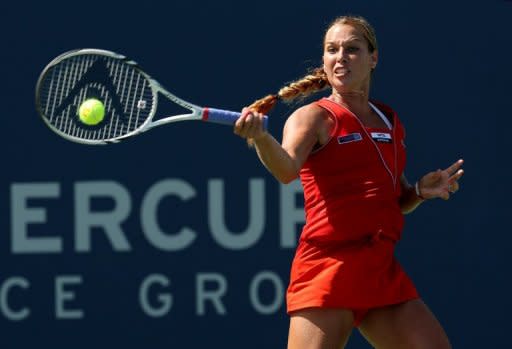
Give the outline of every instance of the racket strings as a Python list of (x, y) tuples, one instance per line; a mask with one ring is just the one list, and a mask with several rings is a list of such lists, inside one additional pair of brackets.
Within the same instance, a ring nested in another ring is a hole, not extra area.
[[(60, 131), (70, 136), (90, 140), (106, 140), (126, 135), (142, 127), (154, 111), (155, 97), (149, 81), (134, 65), (122, 60), (91, 54), (70, 57), (53, 66), (47, 73), (38, 88), (40, 108), (48, 122)], [(85, 99), (93, 97), (100, 99), (104, 104), (106, 113), (105, 118), (101, 123), (95, 126), (86, 125), (79, 121), (77, 110)]]
[[(115, 83), (123, 80), (123, 84), (121, 96), (121, 100), (125, 107), (123, 111), (124, 113), (129, 115), (127, 129), (132, 131), (132, 120), (135, 116), (133, 130), (137, 129), (142, 125), (139, 121), (141, 108), (139, 104), (135, 105), (136, 101), (143, 101), (147, 99), (143, 94), (147, 86), (147, 80), (143, 78), (143, 84), (142, 88), (139, 88), (141, 78), (141, 74), (137, 74), (135, 87), (132, 90), (132, 84), (134, 80), (135, 69), (131, 69), (131, 76), (129, 80), (129, 86), (126, 88), (129, 71), (125, 70), (124, 73), (117, 74), (119, 66), (121, 66), (121, 70), (127, 66), (125, 64), (121, 65), (114, 61), (111, 61), (106, 64), (113, 72), (112, 76), (114, 83), (117, 87), (116, 91), (119, 95), (121, 83)], [(130, 100), (130, 95), (134, 96)]]

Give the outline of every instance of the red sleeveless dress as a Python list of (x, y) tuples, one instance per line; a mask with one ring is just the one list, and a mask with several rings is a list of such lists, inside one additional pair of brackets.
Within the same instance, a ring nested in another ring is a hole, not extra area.
[(351, 309), (360, 314), (371, 308), (400, 303), (418, 297), (417, 290), (394, 256), (395, 243), (400, 239), (404, 221), (399, 204), (401, 192), (400, 178), (405, 166), (405, 132), (395, 112), (383, 103), (371, 102), (372, 107), (390, 122), (391, 129), (380, 129), (366, 128), (356, 116), (342, 106), (326, 98), (314, 102), (327, 111), (335, 124), (328, 143), (312, 152), (299, 173), (304, 190), (306, 223), (303, 229), (292, 266), (287, 296), (287, 313), (307, 308), (318, 307), (337, 307)]

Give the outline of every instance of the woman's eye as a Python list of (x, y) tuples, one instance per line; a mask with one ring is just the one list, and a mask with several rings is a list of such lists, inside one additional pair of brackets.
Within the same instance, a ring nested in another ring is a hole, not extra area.
[(349, 53), (353, 53), (358, 51), (359, 49), (358, 47), (354, 46), (350, 46), (346, 48), (346, 51)]

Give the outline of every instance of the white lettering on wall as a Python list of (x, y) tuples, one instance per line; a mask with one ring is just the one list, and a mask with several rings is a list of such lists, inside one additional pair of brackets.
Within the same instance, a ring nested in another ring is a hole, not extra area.
[[(283, 303), (284, 297), (284, 287), (282, 282), (279, 276), (275, 272), (269, 271), (262, 271), (255, 276), (251, 282), (249, 289), (249, 293), (250, 301), (256, 311), (257, 311), (261, 314), (267, 315), (275, 313), (280, 309)], [(274, 297), (273, 301), (268, 304), (263, 304), (259, 296), (259, 290), (261, 286), (264, 282), (271, 284), (274, 289)]]
[(28, 228), (29, 224), (39, 223), (40, 224), (46, 223), (47, 219), (46, 210), (43, 208), (28, 208), (28, 199), (40, 199), (45, 198), (52, 199), (57, 198), (60, 194), (60, 187), (58, 183), (13, 183), (11, 186), (11, 216), (12, 220), (11, 229), (11, 249), (13, 254), (36, 253), (57, 253), (62, 252), (62, 239), (58, 237), (29, 237)]
[(300, 233), (300, 229), (296, 229), (298, 225), (302, 226), (305, 221), (305, 218), (303, 205), (297, 205), (297, 200), (298, 194), (303, 194), (303, 189), (299, 180), (295, 180), (287, 185), (280, 185), (280, 226), (281, 236), (280, 246), (283, 248), (292, 248), (296, 247), (298, 238), (298, 230)]
[(218, 244), (226, 249), (235, 250), (239, 250), (248, 249), (258, 242), (263, 235), (265, 224), (265, 188), (263, 179), (251, 179), (249, 182), (249, 194), (247, 200), (242, 200), (242, 196), (237, 196), (238, 200), (236, 206), (242, 209), (248, 206), (249, 210), (249, 221), (247, 227), (244, 232), (239, 232), (235, 234), (228, 229), (225, 223), (225, 217), (230, 215), (226, 210), (224, 181), (217, 179), (213, 179), (208, 182), (208, 210), (209, 225), (213, 237)]
[(221, 300), (227, 291), (227, 282), (225, 277), (218, 273), (198, 273), (196, 276), (196, 314), (201, 316), (206, 314), (206, 303), (209, 301), (219, 315), (226, 315), (226, 310), (224, 305)]
[[(177, 197), (184, 201), (190, 200), (196, 196), (196, 191), (190, 184), (182, 180), (174, 179), (167, 179), (155, 183), (147, 192), (142, 201), (141, 214), (141, 222), (142, 228), (149, 242), (155, 247), (162, 250), (171, 251), (183, 250), (192, 244), (195, 239), (197, 234), (190, 228), (184, 227), (178, 232), (172, 235), (166, 234), (161, 228), (158, 223), (157, 213), (160, 202), (164, 197), (172, 195)], [(176, 217), (177, 220), (184, 217)]]
[[(191, 247), (199, 236), (204, 236), (209, 233), (216, 244), (224, 249), (237, 251), (252, 248), (260, 241), (265, 233), (279, 234), (279, 244), (281, 248), (295, 248), (298, 238), (299, 228), (304, 222), (303, 208), (297, 199), (302, 192), (302, 188), (298, 180), (286, 185), (280, 185), (278, 192), (279, 222), (278, 232), (270, 231), (267, 223), (268, 207), (265, 182), (263, 178), (253, 178), (249, 180), (247, 194), (235, 196), (237, 201), (226, 202), (226, 182), (222, 179), (210, 179), (207, 183), (207, 202), (197, 202), (193, 212), (173, 217), (181, 228), (176, 232), (161, 225), (158, 218), (159, 208), (165, 197), (175, 197), (185, 203), (198, 197), (197, 189), (186, 181), (179, 179), (164, 179), (153, 184), (146, 192), (141, 200), (139, 210), (132, 208), (132, 195), (126, 186), (114, 181), (94, 181), (76, 182), (73, 187), (74, 191), (73, 214), (63, 222), (73, 221), (71, 228), (59, 224), (65, 237), (74, 239), (73, 243), (64, 245), (63, 237), (30, 233), (30, 227), (36, 225), (41, 229), (48, 223), (47, 210), (44, 206), (44, 199), (52, 200), (60, 199), (61, 186), (58, 182), (40, 183), (12, 183), (11, 188), (11, 253), (19, 254), (63, 253), (63, 246), (73, 246), (76, 252), (89, 253), (93, 251), (93, 242), (104, 237), (114, 252), (129, 252), (133, 250), (126, 231), (127, 220), (133, 217), (134, 212), (140, 212), (139, 221), (133, 220), (134, 224), (130, 224), (130, 232), (139, 233), (156, 249), (172, 252), (184, 250)], [(242, 231), (232, 231), (228, 226), (230, 215), (246, 211), (248, 220)], [(113, 203), (108, 210), (94, 208), (93, 201), (98, 199), (109, 200)], [(198, 233), (198, 218), (206, 220), (210, 231)], [(58, 202), (58, 204), (67, 206), (67, 202)], [(30, 203), (34, 199), (38, 199), (37, 203)], [(73, 232), (66, 231), (74, 228)]]
[[(131, 209), (131, 199), (128, 190), (119, 183), (111, 181), (96, 181), (92, 182), (79, 182), (75, 184), (75, 247), (78, 252), (91, 252), (91, 236), (92, 228), (101, 228), (109, 239), (115, 251), (128, 251), (132, 249), (120, 225), (126, 220), (130, 213)], [(111, 211), (105, 212), (93, 212), (91, 208), (91, 202), (93, 198), (107, 198), (112, 199), (114, 203), (114, 207)]]
[(75, 299), (75, 292), (65, 288), (68, 286), (78, 285), (82, 283), (82, 275), (63, 275), (55, 278), (55, 314), (57, 319), (80, 319), (84, 318), (84, 314), (83, 310), (79, 309), (74, 309), (66, 308), (65, 304), (70, 302)]
[(22, 308), (18, 310), (12, 309), (9, 305), (8, 298), (9, 300), (9, 292), (15, 287), (26, 289), (28, 289), (30, 284), (29, 284), (28, 280), (23, 277), (12, 277), (4, 281), (0, 287), (0, 310), (4, 316), (8, 319), (12, 321), (20, 321), (26, 319), (29, 315), (31, 311), (27, 308)]
[(161, 317), (167, 314), (171, 310), (173, 302), (172, 294), (159, 293), (157, 298), (159, 305), (152, 305), (149, 300), (149, 292), (151, 287), (167, 288), (170, 284), (170, 280), (166, 276), (159, 274), (151, 274), (144, 279), (140, 287), (139, 292), (139, 302), (144, 313), (152, 317)]

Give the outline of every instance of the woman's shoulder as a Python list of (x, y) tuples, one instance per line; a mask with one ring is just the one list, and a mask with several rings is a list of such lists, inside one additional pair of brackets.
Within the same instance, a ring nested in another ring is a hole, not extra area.
[(320, 116), (326, 113), (325, 109), (321, 107), (317, 101), (310, 103), (302, 106), (296, 109), (294, 113), (311, 115), (315, 115)]
[(309, 127), (317, 128), (322, 125), (331, 118), (328, 112), (314, 102), (302, 106), (296, 109), (287, 119), (286, 124), (290, 126)]

